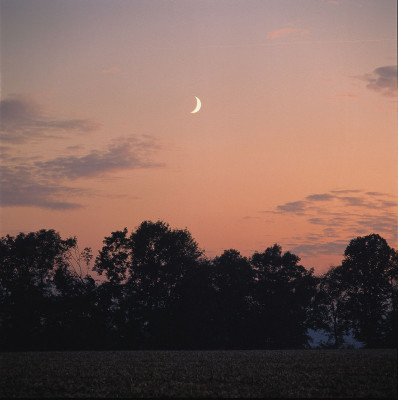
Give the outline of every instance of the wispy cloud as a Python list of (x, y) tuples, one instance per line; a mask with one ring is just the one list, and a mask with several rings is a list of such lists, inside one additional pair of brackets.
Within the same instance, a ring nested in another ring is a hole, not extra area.
[(329, 193), (326, 193), (322, 194), (315, 194), (309, 195), (305, 198), (308, 200), (311, 201), (327, 201), (332, 199), (336, 197), (337, 196), (332, 195)]
[[(358, 208), (363, 208), (371, 210), (383, 208), (383, 209), (388, 208), (395, 207), (396, 203), (388, 199), (391, 197), (387, 194), (375, 192), (365, 192), (358, 190), (333, 190), (327, 193), (313, 194), (306, 196), (304, 200), (300, 200), (292, 202), (288, 202), (277, 206), (273, 212), (282, 213), (294, 213), (298, 215), (307, 215), (314, 212), (325, 212), (329, 215), (337, 215), (329, 210), (327, 211), (319, 207), (326, 202), (334, 202), (334, 208), (343, 206), (351, 209)], [(351, 196), (346, 195), (351, 193)]]
[(305, 36), (309, 34), (309, 30), (307, 29), (293, 28), (284, 28), (272, 31), (267, 34), (267, 39), (274, 39), (290, 37), (301, 37)]
[(255, 216), (245, 216), (241, 218), (245, 220), (259, 219), (259, 217)]
[(361, 190), (355, 189), (338, 189), (334, 190), (331, 190), (330, 193), (342, 194), (355, 193), (361, 193)]
[(61, 137), (67, 132), (75, 132), (86, 133), (99, 129), (99, 124), (93, 121), (86, 119), (60, 119), (47, 116), (42, 106), (32, 98), (20, 95), (22, 96), (13, 96), (0, 101), (0, 116), (1, 120), (0, 137), (5, 143), (16, 144), (24, 143), (29, 141), (53, 137)]
[(152, 161), (153, 153), (160, 147), (158, 142), (155, 138), (145, 135), (125, 137), (114, 140), (106, 149), (92, 150), (85, 155), (79, 157), (74, 155), (59, 157), (50, 160), (40, 161), (29, 159), (7, 159), (5, 165), (0, 167), (1, 179), (0, 205), (6, 207), (30, 206), (56, 210), (61, 210), (79, 208), (81, 204), (69, 199), (79, 195), (79, 197), (93, 195), (89, 189), (84, 190), (70, 186), (71, 182), (77, 179), (87, 179), (117, 172), (146, 168), (161, 167), (163, 164)]
[(358, 220), (356, 223), (369, 230), (379, 232), (377, 231), (389, 232), (396, 235), (397, 221), (396, 215), (391, 213), (389, 214), (377, 216), (375, 215), (367, 215)]
[(307, 202), (305, 201), (297, 201), (293, 202), (289, 202), (282, 205), (277, 205), (277, 210), (281, 212), (282, 213), (292, 213), (300, 215), (304, 214), (305, 210), (306, 210)]
[(397, 218), (395, 197), (389, 194), (373, 191), (365, 191), (354, 189), (339, 189), (321, 193), (309, 194), (302, 199), (277, 205), (274, 209), (258, 212), (276, 214), (282, 218), (286, 216), (295, 216), (302, 226), (312, 226), (317, 232), (306, 233), (304, 230), (302, 236), (294, 238), (286, 238), (291, 249), (299, 255), (312, 256), (319, 254), (341, 255), (349, 240), (359, 235), (378, 233), (395, 242), (397, 238)]
[(353, 99), (359, 98), (359, 95), (351, 93), (345, 93), (341, 94), (338, 94), (336, 97), (340, 98)]
[[(348, 221), (348, 219), (344, 214), (340, 214), (340, 216), (338, 213), (330, 214), (326, 213), (325, 217), (324, 218), (320, 217), (311, 217), (306, 220), (312, 224), (326, 226), (341, 226), (345, 225)], [(320, 213), (318, 214), (324, 215), (325, 213)]]
[(378, 92), (384, 96), (391, 97), (397, 97), (397, 65), (393, 66), (384, 66), (377, 68), (371, 73), (356, 77), (366, 82), (369, 89)]
[(19, 207), (23, 206), (36, 207), (55, 210), (62, 210), (79, 208), (82, 206), (76, 202), (64, 200), (72, 195), (82, 194), (83, 190), (60, 185), (55, 182), (42, 180), (32, 173), (30, 169), (21, 167), (17, 168), (7, 167), (0, 167), (1, 182), (0, 199), (0, 205), (6, 207)]
[(388, 196), (390, 195), (387, 195), (381, 192), (374, 192), (370, 191), (365, 193), (365, 194), (369, 196), (383, 197)]
[(6, 157), (7, 155), (7, 158), (10, 151), (10, 148), (8, 146), (0, 145), (0, 153), (1, 157)]
[[(267, 38), (268, 40), (263, 42), (224, 44), (215, 44), (203, 45), (199, 48), (223, 48), (227, 49), (230, 48), (271, 47), (280, 46), (301, 45), (324, 44), (324, 45), (331, 44), (345, 44), (349, 45), (352, 44), (375, 43), (391, 42), (395, 42), (398, 40), (393, 38), (381, 39), (350, 39), (328, 40), (305, 40), (303, 39), (299, 40), (295, 39), (295, 35), (290, 37), (286, 35), (287, 40), (273, 40), (274, 38)], [(268, 35), (273, 34), (270, 31)], [(299, 34), (296, 38), (301, 36)], [(346, 97), (344, 94), (341, 96)], [(364, 77), (360, 77), (361, 79)], [(355, 94), (352, 96), (356, 96)]]
[(302, 254), (308, 256), (316, 256), (322, 254), (334, 254), (343, 255), (344, 251), (348, 244), (346, 240), (340, 241), (331, 241), (323, 243), (314, 243), (301, 244), (291, 248), (292, 253)]
[(103, 68), (102, 73), (107, 74), (114, 74), (119, 72), (122, 70), (118, 67), (111, 67), (109, 68), (104, 69)]
[(87, 178), (107, 173), (116, 171), (158, 167), (163, 165), (155, 162), (150, 159), (151, 153), (159, 146), (152, 137), (139, 137), (133, 136), (117, 141), (104, 150), (94, 150), (83, 156), (79, 157), (75, 156), (59, 157), (52, 160), (41, 162), (36, 162), (35, 167), (39, 169), (44, 176), (54, 179), (70, 179)]

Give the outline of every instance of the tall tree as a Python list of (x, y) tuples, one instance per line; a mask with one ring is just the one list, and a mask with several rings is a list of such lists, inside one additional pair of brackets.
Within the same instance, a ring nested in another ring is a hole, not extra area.
[(217, 312), (218, 328), (218, 342), (221, 347), (228, 348), (234, 347), (236, 348), (248, 346), (251, 342), (248, 327), (251, 293), (254, 275), (248, 259), (240, 254), (236, 249), (230, 249), (225, 251), (222, 255), (213, 260), (212, 280), (217, 292), (216, 301), (213, 306)]
[(137, 304), (140, 309), (140, 313), (143, 318), (143, 326), (144, 332), (150, 345), (156, 347), (167, 347), (175, 342), (177, 315), (173, 314), (174, 305), (178, 300), (178, 293), (177, 288), (189, 269), (194, 267), (202, 254), (188, 230), (173, 229), (166, 223), (162, 221), (153, 222), (145, 220), (130, 237), (131, 245), (131, 281), (135, 283)]
[(328, 272), (323, 275), (319, 280), (317, 286), (317, 291), (313, 305), (313, 311), (314, 327), (325, 331), (328, 335), (328, 341), (325, 345), (329, 347), (338, 348), (344, 346), (344, 336), (349, 334), (351, 324), (348, 306), (348, 296), (341, 266), (339, 267), (331, 267)]
[[(130, 327), (128, 335), (136, 341), (141, 341), (143, 345), (155, 347), (166, 347), (175, 341), (175, 326), (176, 316), (171, 314), (173, 310), (173, 305), (178, 299), (177, 287), (189, 269), (194, 267), (202, 254), (188, 230), (173, 229), (166, 223), (162, 221), (144, 221), (128, 238), (126, 229), (115, 232), (104, 240), (104, 246), (96, 260), (94, 269), (101, 274), (105, 272), (110, 282), (116, 284), (125, 284), (122, 292), (123, 296), (119, 301), (118, 307), (125, 309), (124, 313), (126, 326)], [(137, 329), (141, 334), (141, 338), (137, 338)]]
[[(8, 236), (0, 238), (0, 293), (2, 306), (0, 318), (2, 322), (1, 330), (2, 334), (2, 346), (13, 348), (39, 348), (47, 345), (43, 341), (48, 339), (44, 333), (48, 333), (48, 323), (54, 316), (53, 299), (77, 278), (77, 273), (69, 270), (71, 250), (77, 247), (77, 242), (75, 238), (61, 239), (60, 234), (52, 230), (41, 230), (27, 234), (21, 233), (15, 237)], [(89, 257), (88, 248), (85, 252), (85, 256)]]
[(310, 326), (310, 308), (312, 299), (315, 294), (315, 282), (312, 269), (308, 271), (299, 263), (300, 258), (289, 252), (282, 254), (282, 248), (276, 244), (272, 247), (268, 248), (262, 253), (255, 253), (251, 259), (256, 275), (254, 301), (256, 313), (255, 330), (257, 334), (257, 339), (259, 347), (303, 347), (308, 345), (308, 338), (307, 331)]
[(391, 318), (394, 319), (394, 309), (396, 305), (394, 298), (396, 291), (398, 268), (396, 253), (380, 235), (372, 234), (351, 240), (345, 251), (341, 271), (346, 284), (347, 295), (349, 299), (350, 314), (356, 339), (365, 343), (366, 347), (375, 347), (383, 345), (386, 339), (387, 333), (393, 329)]
[(175, 345), (184, 348), (198, 349), (199, 348), (219, 348), (223, 346), (219, 339), (219, 321), (220, 323), (218, 308), (220, 295), (213, 281), (214, 275), (214, 266), (210, 260), (200, 259), (193, 267), (186, 271), (183, 278), (177, 285), (175, 289), (176, 294), (172, 312), (174, 318), (175, 330)]
[(104, 273), (110, 282), (117, 285), (125, 281), (131, 272), (131, 240), (127, 237), (128, 231), (126, 227), (121, 231), (116, 231), (111, 233), (111, 235), (103, 240), (104, 245), (97, 256), (93, 270), (97, 272), (100, 276)]

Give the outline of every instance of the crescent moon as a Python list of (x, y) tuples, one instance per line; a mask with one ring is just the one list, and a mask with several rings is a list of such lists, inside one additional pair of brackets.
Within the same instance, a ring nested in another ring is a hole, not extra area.
[(201, 108), (201, 102), (199, 98), (195, 96), (197, 103), (195, 108), (192, 112), (191, 110), (191, 113), (197, 113)]

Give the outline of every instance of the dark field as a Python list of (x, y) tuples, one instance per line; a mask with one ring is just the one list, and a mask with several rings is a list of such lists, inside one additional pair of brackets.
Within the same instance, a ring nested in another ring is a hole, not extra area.
[(266, 351), (115, 351), (93, 352), (50, 352), (0, 353), (0, 396), (5, 397), (181, 397), (371, 397), (397, 398), (397, 350), (272, 350)]

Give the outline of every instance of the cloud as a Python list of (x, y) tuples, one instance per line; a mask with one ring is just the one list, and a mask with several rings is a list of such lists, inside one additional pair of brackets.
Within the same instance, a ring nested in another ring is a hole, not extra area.
[[(395, 42), (397, 40), (392, 38), (376, 39), (362, 39), (340, 40), (302, 40), (298, 41), (296, 40), (278, 41), (272, 40), (280, 37), (293, 36), (299, 37), (304, 36), (310, 33), (310, 31), (304, 29), (284, 28), (286, 29), (276, 30), (267, 34), (267, 40), (263, 42), (220, 44), (201, 45), (200, 48), (240, 48), (261, 47), (265, 47), (296, 44), (298, 43), (310, 45), (315, 44), (353, 44), (372, 43)], [(349, 94), (347, 95), (343, 94), (339, 97), (355, 97), (355, 94)], [(297, 31), (301, 31), (301, 35), (299, 32), (290, 34), (289, 35), (289, 30)], [(361, 78), (363, 81), (363, 77), (357, 76), (353, 78)], [(278, 31), (283, 31), (278, 37)], [(332, 99), (340, 96), (336, 96), (331, 98)]]
[(366, 195), (379, 197), (380, 196), (385, 196), (385, 194), (380, 192), (366, 192)]
[(293, 28), (285, 28), (281, 29), (272, 31), (267, 34), (267, 38), (273, 40), (273, 39), (289, 37), (300, 37), (305, 36), (309, 34), (309, 30), (305, 29)]
[(81, 208), (80, 204), (73, 202), (65, 201), (65, 197), (72, 194), (76, 195), (83, 191), (59, 185), (53, 182), (40, 182), (28, 168), (13, 168), (4, 166), (0, 168), (1, 181), (0, 201), (1, 206), (8, 207), (19, 207), (23, 206), (36, 207), (55, 210), (63, 210)]
[(8, 157), (10, 150), (11, 149), (7, 146), (1, 145), (0, 143), (0, 153), (1, 157)]
[(293, 202), (289, 202), (282, 205), (277, 205), (277, 210), (283, 213), (292, 213), (300, 215), (304, 214), (306, 208), (307, 202), (303, 201), (297, 201)]
[(344, 213), (342, 213), (339, 215), (334, 215), (330, 213), (324, 212), (318, 212), (321, 214), (327, 216), (326, 218), (322, 218), (318, 217), (308, 218), (308, 222), (312, 223), (311, 224), (327, 226), (341, 226), (347, 223), (348, 220)]
[[(324, 204), (333, 202), (333, 209), (335, 210), (343, 206), (346, 213), (348, 209), (353, 210), (357, 208), (365, 208), (371, 210), (394, 207), (397, 206), (395, 202), (390, 200), (390, 195), (378, 192), (365, 192), (358, 190), (331, 190), (329, 193), (311, 194), (305, 197), (305, 199), (292, 202), (288, 202), (277, 206), (276, 210), (264, 211), (260, 211), (263, 213), (271, 213), (276, 214), (289, 213), (293, 213), (297, 215), (309, 215), (309, 213), (316, 213), (330, 216), (329, 220), (335, 223), (339, 223), (344, 213), (336, 212), (332, 212), (331, 207), (327, 209), (320, 207)], [(320, 223), (321, 219), (316, 216), (308, 218), (310, 222), (315, 224)]]
[(338, 198), (347, 205), (349, 206), (364, 207), (371, 207), (374, 206), (368, 203), (365, 203), (365, 199), (362, 197), (343, 196)]
[(384, 96), (391, 97), (397, 96), (397, 65), (393, 66), (385, 66), (377, 68), (370, 74), (366, 74), (357, 78), (367, 82), (367, 88), (372, 90), (378, 92)]
[(46, 116), (42, 106), (32, 98), (25, 96), (13, 96), (0, 101), (0, 116), (1, 120), (0, 139), (6, 143), (15, 144), (19, 144), (38, 139), (60, 137), (67, 132), (75, 131), (78, 132), (90, 132), (99, 129), (99, 124), (93, 121), (86, 119), (61, 119), (51, 118)]
[(342, 255), (350, 240), (354, 237), (366, 235), (373, 233), (380, 233), (384, 236), (388, 235), (388, 241), (397, 237), (397, 223), (396, 214), (390, 213), (378, 215), (373, 215), (353, 216), (346, 212), (342, 219), (344, 222), (341, 228), (335, 229), (337, 224), (327, 218), (312, 218), (310, 222), (317, 224), (321, 227), (323, 225), (328, 226), (319, 231), (318, 235), (312, 233), (298, 237), (293, 238), (296, 243), (289, 243), (292, 252), (301, 255), (307, 256), (330, 255)]
[(76, 196), (92, 195), (92, 191), (88, 189), (84, 190), (69, 186), (70, 182), (77, 179), (88, 179), (117, 171), (159, 167), (164, 165), (151, 160), (152, 154), (161, 147), (153, 137), (144, 135), (120, 138), (113, 141), (107, 148), (99, 150), (92, 150), (83, 156), (69, 156), (57, 157), (51, 160), (40, 161), (28, 158), (23, 159), (19, 158), (5, 159), (5, 165), (0, 167), (1, 180), (0, 205), (5, 207), (18, 206), (31, 206), (54, 210), (61, 210), (79, 208), (81, 204), (67, 200), (71, 197)]
[(359, 95), (354, 94), (350, 93), (343, 93), (345, 94), (340, 94), (335, 97), (344, 98), (359, 98)]
[(379, 206), (385, 209), (387, 208), (391, 208), (391, 207), (395, 208), (397, 207), (397, 203), (392, 201), (390, 201), (380, 200), (379, 202)]
[(158, 144), (150, 137), (129, 137), (112, 144), (108, 149), (100, 151), (94, 150), (84, 156), (78, 157), (76, 156), (60, 157), (44, 162), (36, 162), (35, 165), (41, 172), (44, 176), (54, 179), (68, 179), (72, 180), (80, 178), (88, 178), (115, 171), (160, 167), (162, 164), (151, 161), (148, 155), (158, 148)]
[(335, 196), (328, 193), (323, 193), (325, 194), (313, 194), (306, 197), (306, 199), (312, 201), (310, 200), (317, 201), (327, 201), (332, 199), (336, 197)]
[(302, 228), (309, 225), (318, 232), (307, 233), (303, 231), (301, 236), (287, 238), (289, 245), (296, 254), (307, 256), (314, 256), (323, 254), (334, 255), (340, 255), (351, 238), (376, 232), (385, 237), (389, 241), (397, 241), (397, 218), (395, 196), (386, 193), (353, 189), (339, 189), (321, 193), (312, 193), (296, 201), (283, 203), (268, 212), (274, 214), (279, 214), (281, 218), (285, 215), (294, 215)]
[(322, 254), (336, 254), (343, 255), (344, 251), (347, 246), (348, 242), (347, 240), (339, 240), (335, 241), (330, 241), (323, 243), (315, 243), (301, 244), (294, 247), (291, 250), (293, 253), (302, 255), (311, 256), (316, 256)]
[(323, 231), (324, 236), (329, 237), (335, 237), (337, 236), (337, 232), (336, 231), (333, 227), (328, 227), (330, 228), (324, 228)]
[(70, 199), (71, 197), (93, 195), (93, 191), (88, 189), (84, 190), (71, 186), (71, 182), (78, 179), (88, 179), (99, 176), (108, 175), (108, 179), (115, 179), (114, 172), (138, 169), (161, 167), (163, 164), (153, 161), (152, 157), (155, 151), (160, 148), (158, 140), (148, 135), (134, 135), (115, 139), (108, 146), (89, 150), (84, 155), (82, 145), (69, 145), (64, 149), (62, 155), (54, 158), (44, 158), (45, 151), (41, 156), (36, 153), (32, 155), (14, 145), (29, 143), (47, 138), (61, 138), (72, 132), (86, 133), (99, 129), (99, 124), (87, 119), (63, 119), (49, 116), (38, 102), (30, 97), (19, 95), (6, 98), (0, 102), (1, 129), (0, 137), (3, 142), (0, 149), (2, 157), (1, 172), (0, 206), (7, 207), (29, 206), (55, 210), (62, 210), (78, 208), (82, 205)]
[(27, 97), (23, 96), (15, 96), (7, 99), (1, 100), (0, 105), (0, 112), (3, 125), (4, 124), (12, 124), (18, 122), (29, 122), (36, 119), (42, 112), (40, 105), (31, 99)]
[(397, 219), (395, 214), (389, 213), (382, 215), (367, 215), (357, 221), (357, 224), (369, 231), (382, 232), (387, 232), (393, 237), (397, 235)]
[(321, 218), (309, 218), (308, 221), (313, 224), (324, 225), (325, 225), (326, 221), (325, 219)]
[(338, 190), (331, 190), (330, 193), (341, 194), (355, 193), (359, 193), (362, 191), (355, 189), (342, 189)]
[(121, 69), (117, 67), (112, 67), (102, 70), (102, 73), (107, 74), (113, 74), (117, 73), (121, 71)]

